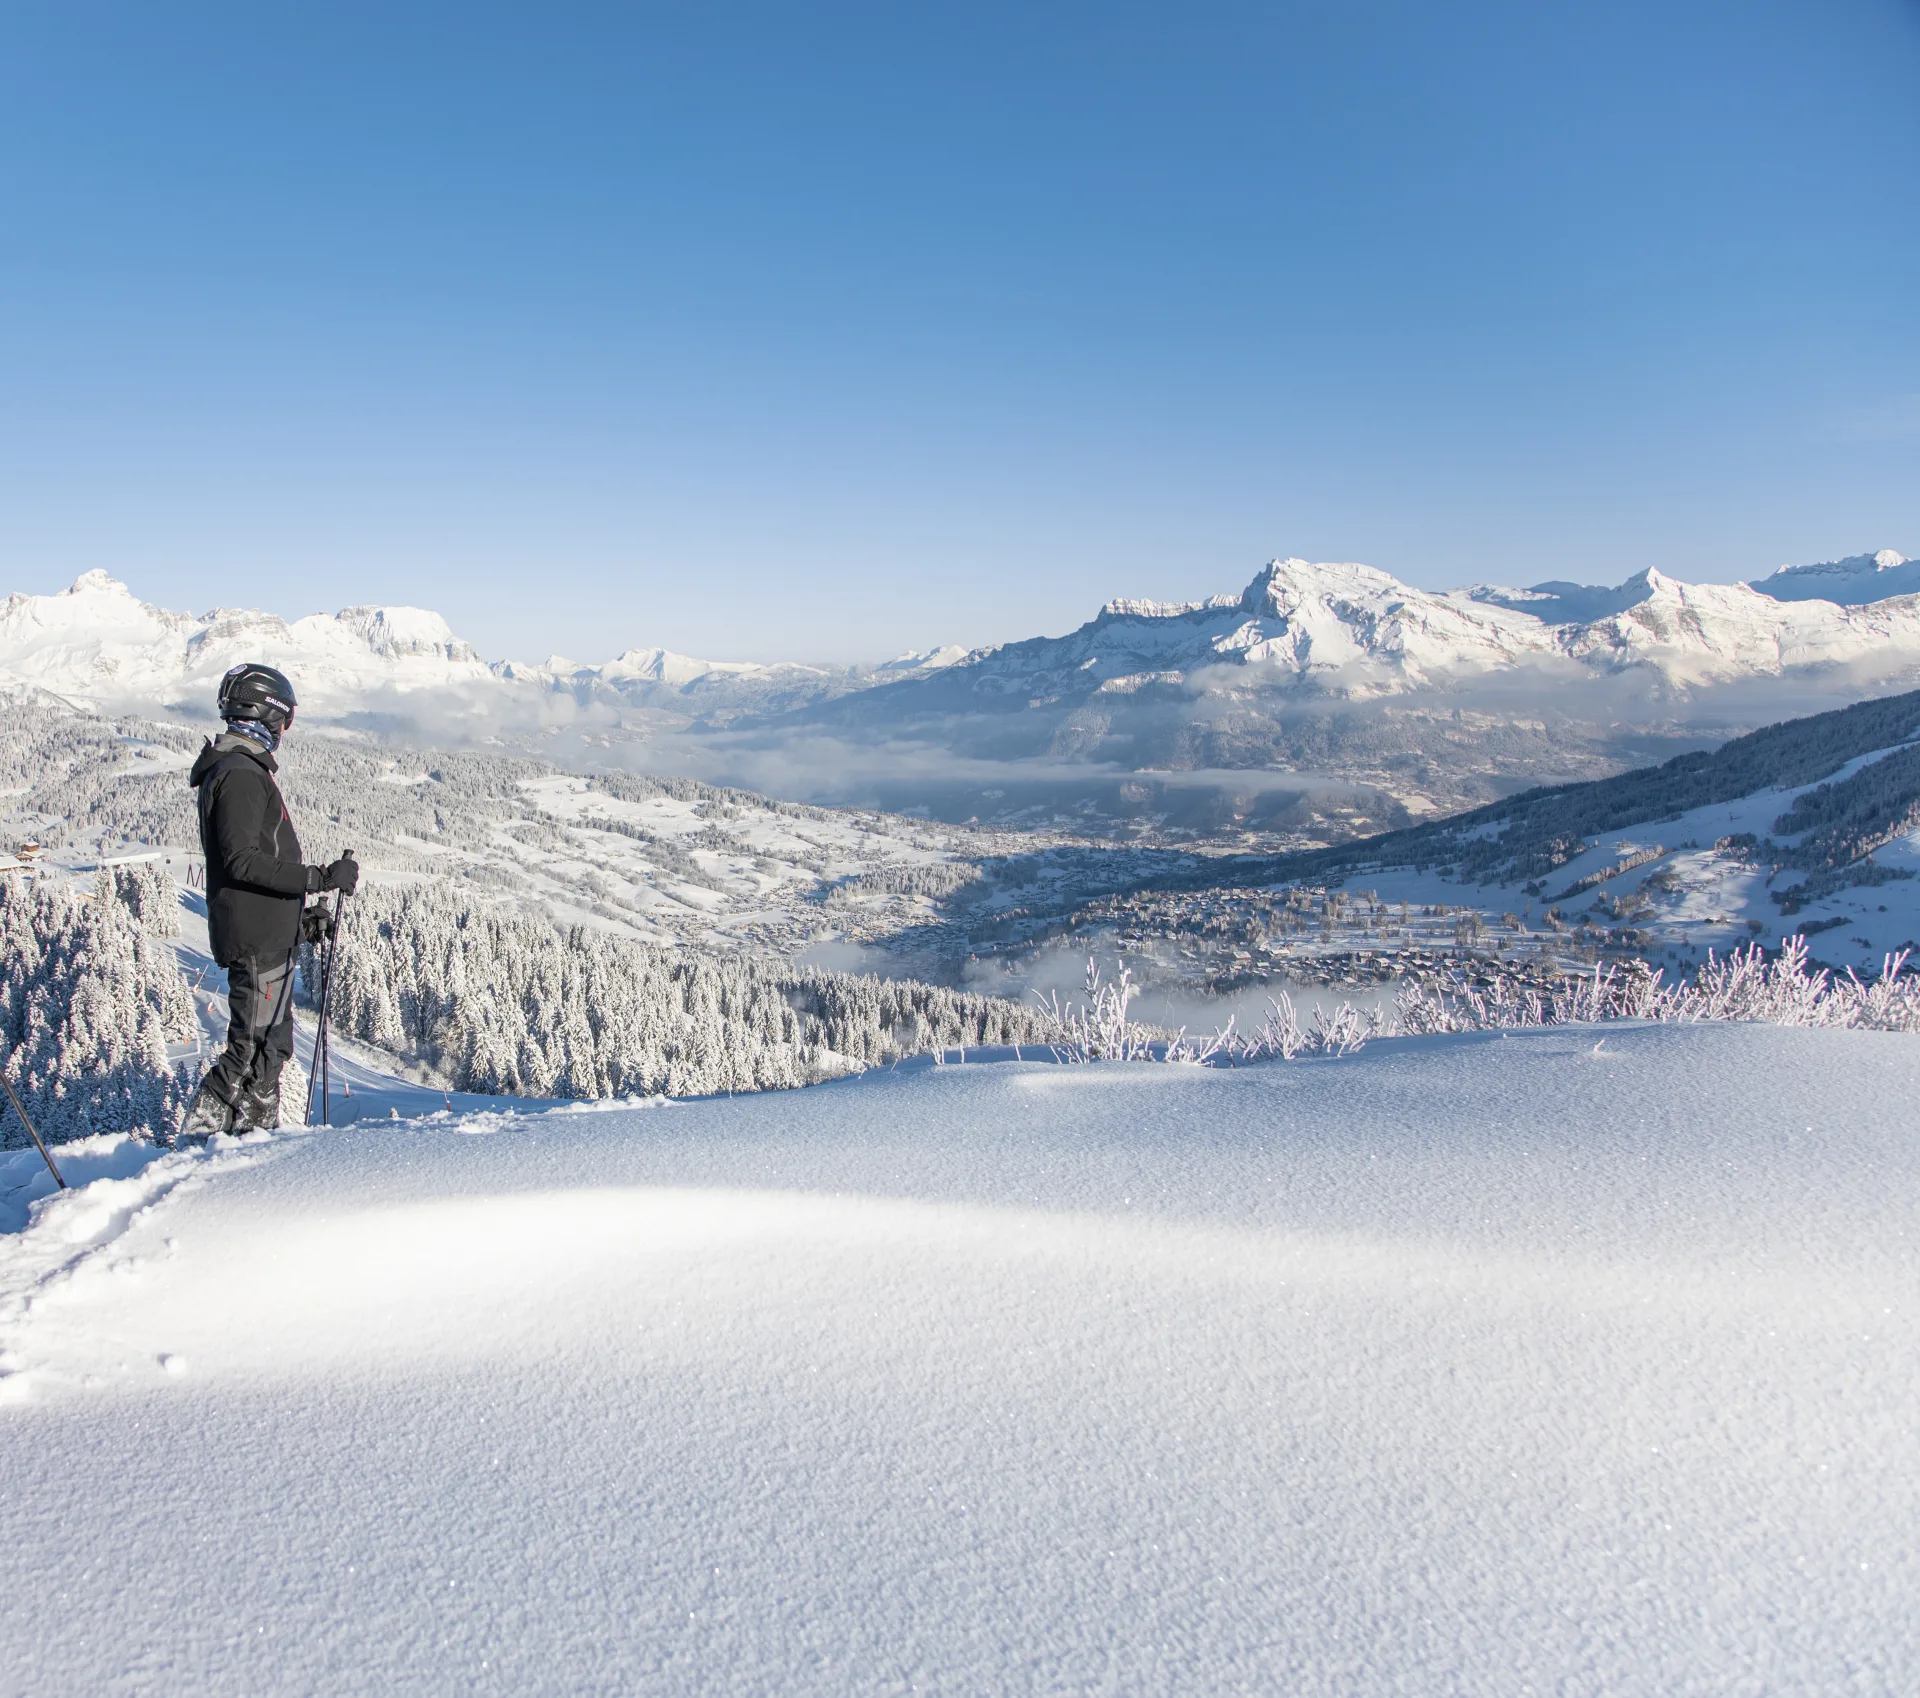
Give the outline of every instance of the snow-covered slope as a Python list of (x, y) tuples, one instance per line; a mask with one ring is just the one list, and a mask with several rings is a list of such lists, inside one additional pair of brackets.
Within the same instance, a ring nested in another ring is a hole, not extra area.
[[(1809, 935), (1816, 958), (1874, 979), (1888, 954), (1915, 946), (1920, 929), (1920, 828), (1900, 831), (1854, 869), (1862, 876), (1815, 881), (1799, 868), (1780, 870), (1742, 838), (1770, 843), (1776, 823), (1793, 805), (1797, 792), (1791, 787), (1766, 787), (1745, 797), (1712, 803), (1652, 822), (1595, 833), (1535, 887), (1452, 876), (1448, 869), (1399, 863), (1354, 874), (1352, 879), (1386, 902), (1440, 903), (1499, 911), (1555, 907), (1568, 926), (1595, 926), (1595, 941), (1616, 935), (1619, 954), (1636, 953), (1672, 973), (1693, 967), (1710, 948), (1721, 955), (1755, 941), (1775, 950), (1796, 934)], [(1888, 758), (1889, 751), (1850, 764), (1834, 776), (1841, 781)], [(1816, 892), (1785, 907), (1780, 897), (1808, 887)], [(1784, 835), (1778, 846), (1791, 852), (1796, 837)]]
[[(1633, 938), (1650, 954), (1683, 942), (1725, 949), (1755, 934), (1775, 946), (1798, 930), (1817, 937), (1821, 956), (1872, 972), (1888, 952), (1914, 946), (1920, 931), (1920, 691), (1768, 727), (1708, 752), (1596, 782), (1525, 792), (1505, 802), (1347, 847), (1268, 864), (1265, 874), (1361, 880), (1391, 901), (1458, 901), (1466, 886), (1475, 905), (1518, 908), (1532, 898)], [(1445, 875), (1459, 882), (1449, 894), (1435, 883)]]
[(1920, 1053), (1910, 1038), (1859, 1033), (1674, 1027), (1413, 1041), (1338, 1061), (1252, 1069), (969, 1067), (884, 1076), (792, 1095), (661, 1108), (364, 1127), (164, 1160), (51, 1201), (0, 1252), (6, 1443), (0, 1446), (0, 1532), (10, 1556), (0, 1683), (19, 1692), (1197, 1693), (1893, 1693), (1920, 1690), (1920, 1427), (1920, 1160), (1910, 1124)]

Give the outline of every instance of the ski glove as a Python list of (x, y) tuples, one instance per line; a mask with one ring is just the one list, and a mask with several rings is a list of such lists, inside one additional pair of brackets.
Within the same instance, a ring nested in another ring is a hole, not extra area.
[(305, 910), (302, 915), (301, 922), (302, 935), (309, 944), (318, 945), (331, 937), (334, 930), (333, 916), (325, 907), (316, 906)]
[(338, 890), (350, 897), (357, 888), (359, 870), (357, 861), (349, 854), (324, 867), (309, 867), (308, 889), (311, 893)]

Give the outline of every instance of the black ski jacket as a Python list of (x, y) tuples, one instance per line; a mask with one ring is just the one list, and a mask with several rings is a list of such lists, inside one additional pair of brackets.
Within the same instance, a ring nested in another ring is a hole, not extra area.
[(283, 962), (294, 949), (310, 873), (273, 775), (277, 766), (271, 754), (247, 737), (227, 733), (205, 744), (191, 771), (188, 783), (198, 791), (198, 815), (207, 876), (207, 904), (212, 955), (221, 966)]

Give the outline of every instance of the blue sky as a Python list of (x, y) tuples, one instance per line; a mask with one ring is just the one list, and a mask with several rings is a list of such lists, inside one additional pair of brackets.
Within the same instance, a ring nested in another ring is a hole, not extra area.
[(1372, 561), (1420, 584), (1620, 578), (1645, 566), (1718, 580), (1862, 549), (1920, 543), (1920, 0), (1617, 0), (1611, 4), (920, 5), (10, 4), (0, 9), (0, 589), (50, 590), (101, 566), (167, 606), (257, 605), (292, 614), (364, 600), (433, 605), (490, 655), (598, 657), (643, 642), (721, 657), (873, 658), (942, 641), (987, 642), (1070, 628), (1112, 595), (1191, 596), (1240, 587), (1273, 554)]

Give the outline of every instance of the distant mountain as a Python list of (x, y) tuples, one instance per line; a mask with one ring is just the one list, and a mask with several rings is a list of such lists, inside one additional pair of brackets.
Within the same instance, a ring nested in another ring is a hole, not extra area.
[[(1920, 597), (1897, 597), (1864, 604), (1784, 599), (1748, 585), (1689, 585), (1648, 570), (1611, 589), (1557, 583), (1428, 593), (1366, 565), (1274, 561), (1240, 594), (1193, 602), (1114, 601), (1078, 630), (981, 651), (939, 672), (809, 704), (760, 737), (789, 737), (794, 727), (860, 744), (915, 745), (967, 762), (1073, 763), (1127, 773), (1293, 772), (1307, 787), (1357, 783), (1417, 816), (1481, 803), (1528, 783), (1592, 777), (1715, 741), (1786, 713), (1822, 708), (1920, 683)], [(1237, 820), (1280, 831), (1294, 800), (1270, 790), (1234, 808)], [(1167, 816), (1165, 789), (1153, 791), (1136, 816)], [(1395, 817), (1369, 801), (1364, 820), (1377, 828)], [(1302, 829), (1331, 831), (1324, 808)], [(766, 784), (766, 772), (742, 768), (743, 780)], [(974, 802), (953, 797), (943, 818)]]
[(296, 620), (227, 608), (196, 616), (149, 607), (104, 573), (89, 573), (58, 596), (13, 596), (0, 606), (0, 684), (36, 686), (76, 704), (205, 718), (221, 672), (241, 658), (270, 660), (295, 677), (306, 717), (427, 743), (507, 742), (558, 758), (683, 771), (788, 797), (917, 808), (947, 819), (1134, 827), (1166, 837), (1258, 831), (1322, 842), (1489, 800), (1528, 784), (1594, 777), (1718, 741), (1765, 721), (1920, 685), (1920, 568), (1888, 551), (1780, 571), (1752, 585), (1690, 585), (1650, 569), (1608, 589), (1560, 582), (1428, 592), (1364, 564), (1274, 560), (1241, 593), (1192, 602), (1114, 600), (1078, 630), (972, 651), (936, 649), (869, 666), (715, 662), (647, 646), (604, 663), (484, 661), (431, 611), (362, 606)]
[(250, 658), (281, 666), (294, 676), (304, 704), (343, 714), (371, 691), (450, 690), (487, 683), (493, 673), (437, 614), (414, 608), (360, 606), (289, 622), (269, 613), (218, 608), (197, 617), (140, 603), (120, 581), (95, 570), (82, 576), (66, 591), (52, 596), (11, 595), (0, 607), (0, 681), (37, 687), (78, 704), (108, 708), (175, 709), (188, 702), (201, 713), (210, 712), (219, 679), (231, 665)]
[(1821, 600), (1852, 606), (1920, 593), (1920, 561), (1909, 560), (1890, 549), (1829, 562), (1797, 566), (1784, 566), (1767, 578), (1754, 582), (1753, 588), (1779, 601)]
[(770, 664), (700, 660), (657, 647), (628, 650), (602, 665), (581, 665), (556, 656), (537, 666), (511, 661), (494, 664), (492, 672), (506, 682), (531, 685), (552, 696), (569, 698), (584, 708), (611, 706), (645, 710), (655, 719), (716, 729), (742, 719), (775, 716), (861, 689), (927, 675), (966, 659), (969, 651), (956, 645), (902, 655), (874, 666), (786, 662)]
[(720, 724), (744, 712), (776, 713), (850, 689), (926, 674), (965, 656), (958, 647), (905, 655), (873, 668), (702, 661), (660, 648), (632, 649), (597, 667), (554, 657), (541, 664), (483, 661), (435, 612), (409, 607), (353, 607), (288, 621), (269, 613), (221, 608), (196, 616), (147, 605), (105, 572), (91, 571), (55, 596), (11, 595), (0, 607), (0, 683), (35, 687), (82, 706), (206, 716), (223, 672), (242, 659), (281, 666), (294, 680), (308, 721), (373, 722), (404, 730), (414, 718), (436, 727), (453, 718), (523, 729), (586, 718), (618, 726), (626, 709), (665, 709), (676, 722), (707, 715)]
[(1354, 701), (1440, 689), (1518, 668), (1546, 668), (1574, 677), (1640, 671), (1651, 685), (1675, 692), (1806, 669), (1864, 667), (1877, 678), (1920, 671), (1920, 604), (1905, 599), (1860, 605), (1798, 593), (1804, 583), (1851, 589), (1860, 574), (1817, 578), (1840, 567), (1793, 568), (1765, 581), (1794, 593), (1746, 585), (1688, 585), (1649, 569), (1612, 590), (1551, 583), (1520, 591), (1488, 586), (1441, 594), (1418, 590), (1373, 567), (1288, 560), (1271, 562), (1240, 595), (1183, 603), (1116, 600), (1076, 631), (979, 652), (940, 673), (842, 704), (817, 717), (846, 720), (915, 713), (1090, 706), (1171, 687), (1191, 691), (1299, 690)]

